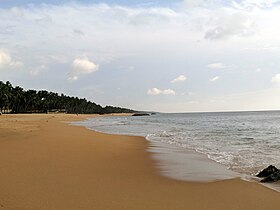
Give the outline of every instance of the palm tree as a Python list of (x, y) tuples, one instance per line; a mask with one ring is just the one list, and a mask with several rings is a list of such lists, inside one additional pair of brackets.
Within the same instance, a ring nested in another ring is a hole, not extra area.
[(23, 106), (26, 102), (23, 94), (24, 91), (23, 88), (19, 87), (20, 86), (16, 86), (12, 91), (12, 96), (13, 94), (11, 105), (12, 103), (11, 109), (12, 107), (12, 112), (15, 113), (23, 112)]
[(83, 113), (92, 114), (97, 113), (97, 114), (125, 112), (135, 112), (132, 110), (116, 107), (108, 106), (104, 108), (97, 104), (86, 99), (85, 98), (81, 99), (77, 97), (72, 97), (64, 95), (65, 94), (58, 95), (58, 93), (50, 92), (43, 90), (38, 91), (34, 90), (28, 90), (26, 91), (22, 88), (17, 86), (13, 87), (10, 82), (2, 83), (4, 82), (0, 81), (0, 113), (12, 110), (12, 113), (19, 113), (42, 112), (46, 112), (49, 110), (58, 110), (56, 111), (66, 110), (67, 113)]
[(11, 83), (7, 81), (6, 84), (2, 82), (0, 82), (0, 109), (1, 113), (2, 113), (4, 109), (4, 113), (5, 111), (10, 109), (10, 101), (12, 100), (10, 100), (12, 96), (12, 87)]

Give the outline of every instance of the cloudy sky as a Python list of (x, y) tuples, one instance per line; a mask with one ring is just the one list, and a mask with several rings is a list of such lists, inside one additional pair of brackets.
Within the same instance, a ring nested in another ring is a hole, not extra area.
[(9, 81), (26, 89), (44, 89), (86, 98), (102, 105), (115, 105), (140, 110), (149, 110), (170, 112), (218, 111), (280, 109), (280, 0), (238, 0), (234, 1), (212, 0), (112, 0), (104, 1), (82, 0), (78, 1), (54, 0), (43, 1), (39, 0), (0, 0), (0, 80)]

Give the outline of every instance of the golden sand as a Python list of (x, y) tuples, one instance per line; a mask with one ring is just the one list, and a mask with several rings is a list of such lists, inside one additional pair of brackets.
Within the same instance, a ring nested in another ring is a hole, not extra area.
[(147, 151), (148, 143), (144, 138), (138, 137), (111, 135), (94, 132), (82, 127), (68, 125), (65, 121), (81, 120), (88, 116), (64, 115), (1, 115), (0, 120), (0, 209), (12, 209), (27, 210), (54, 209), (62, 210), (81, 209), (130, 209), (152, 210), (159, 209), (210, 209), (217, 210), (240, 209), (249, 210), (280, 209), (279, 204), (280, 194), (256, 183), (246, 182), (238, 179), (208, 183), (193, 183), (173, 180), (161, 176), (154, 166), (154, 162)]

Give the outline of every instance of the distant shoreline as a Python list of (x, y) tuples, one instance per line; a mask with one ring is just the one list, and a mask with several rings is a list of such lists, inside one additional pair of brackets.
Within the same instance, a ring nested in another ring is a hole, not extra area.
[(161, 112), (159, 113), (166, 114), (203, 114), (220, 113), (249, 113), (266, 112), (280, 112), (280, 108), (278, 111), (278, 109), (276, 110), (233, 110), (217, 111), (201, 111), (185, 112)]

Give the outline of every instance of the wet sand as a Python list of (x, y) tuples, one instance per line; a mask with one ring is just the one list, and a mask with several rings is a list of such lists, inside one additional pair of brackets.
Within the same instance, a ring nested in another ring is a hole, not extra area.
[(1, 115), (0, 120), (0, 209), (154, 209), (242, 209), (246, 210), (255, 209), (278, 209), (280, 194), (256, 183), (247, 182), (237, 179), (207, 183), (197, 183), (174, 180), (161, 176), (155, 166), (156, 164), (147, 150), (149, 144), (143, 137), (136, 137), (104, 134), (88, 130), (83, 127), (72, 126), (64, 122), (84, 119), (89, 116), (63, 115)]

